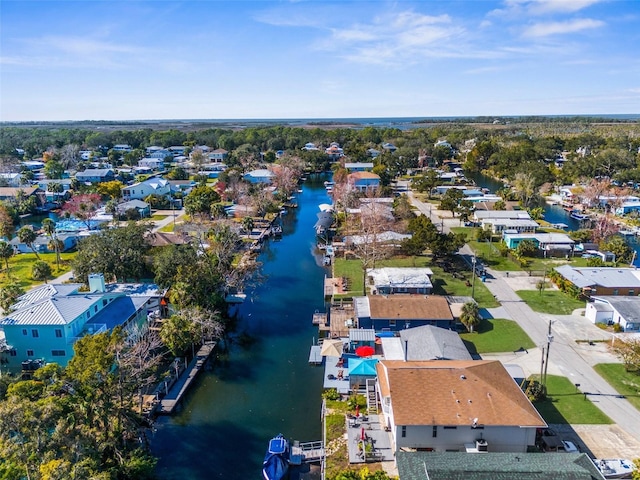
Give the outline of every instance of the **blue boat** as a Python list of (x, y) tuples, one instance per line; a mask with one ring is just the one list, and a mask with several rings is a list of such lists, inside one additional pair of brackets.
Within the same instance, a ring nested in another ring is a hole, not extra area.
[(280, 434), (270, 440), (263, 463), (263, 469), (262, 471), (264, 480), (280, 480), (284, 478), (287, 473), (289, 465), (289, 444), (282, 434)]

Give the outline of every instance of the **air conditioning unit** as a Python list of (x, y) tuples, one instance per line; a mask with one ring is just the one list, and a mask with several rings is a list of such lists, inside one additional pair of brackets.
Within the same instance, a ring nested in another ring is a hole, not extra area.
[(477, 439), (476, 442), (476, 448), (478, 452), (488, 452), (488, 443), (486, 440), (482, 439)]

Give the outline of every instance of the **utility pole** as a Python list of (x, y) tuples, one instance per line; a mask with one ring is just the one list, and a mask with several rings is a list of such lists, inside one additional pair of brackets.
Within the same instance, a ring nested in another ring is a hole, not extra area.
[(475, 300), (474, 296), (475, 290), (476, 267), (476, 262), (477, 260), (475, 254), (474, 255), (472, 259), (472, 290), (471, 295), (473, 300)]
[(549, 358), (550, 346), (554, 338), (551, 332), (551, 330), (552, 320), (549, 320), (549, 324), (547, 337), (547, 341), (546, 356), (544, 368), (544, 381), (543, 383), (546, 391), (547, 377), (548, 364)]

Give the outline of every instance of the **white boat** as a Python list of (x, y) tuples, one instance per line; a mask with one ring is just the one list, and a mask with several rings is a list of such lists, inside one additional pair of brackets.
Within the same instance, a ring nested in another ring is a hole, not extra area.
[(632, 478), (632, 475), (635, 468), (633, 461), (626, 459), (593, 459), (594, 463), (601, 472), (605, 479), (619, 479)]
[(636, 235), (636, 232), (632, 230), (625, 229), (617, 231), (619, 234), (625, 236), (632, 236)]

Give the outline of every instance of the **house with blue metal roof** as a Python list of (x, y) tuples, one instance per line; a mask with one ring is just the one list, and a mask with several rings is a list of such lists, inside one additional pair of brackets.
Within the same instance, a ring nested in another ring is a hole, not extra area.
[(151, 314), (159, 311), (162, 292), (155, 284), (105, 284), (103, 274), (91, 274), (89, 278), (89, 289), (81, 290), (82, 284), (47, 284), (37, 287), (22, 295), (0, 321), (0, 329), (4, 332), (5, 342), (2, 355), (10, 372), (19, 372), (24, 365), (30, 365), (35, 361), (42, 363), (55, 362), (65, 367), (74, 354), (73, 345), (81, 337), (111, 330), (117, 326), (121, 326), (133, 332), (135, 327), (143, 326)]

